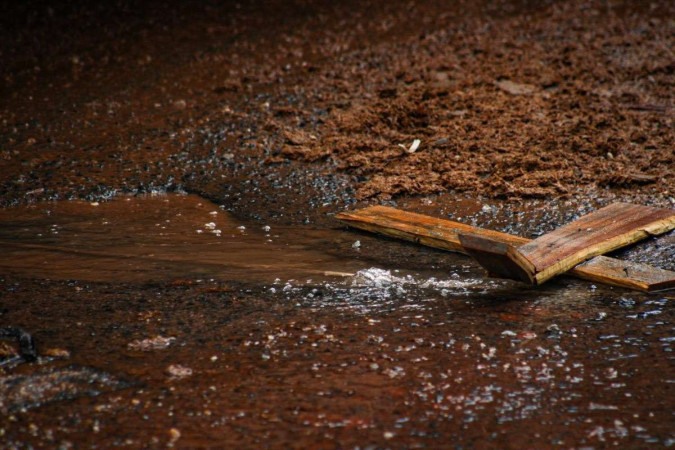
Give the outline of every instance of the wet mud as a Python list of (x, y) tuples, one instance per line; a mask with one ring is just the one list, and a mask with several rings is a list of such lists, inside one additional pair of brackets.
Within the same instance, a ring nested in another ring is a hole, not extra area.
[[(2, 392), (13, 413), (5, 417), (4, 433), (11, 445), (27, 442), (42, 446), (70, 443), (93, 445), (165, 446), (178, 429), (180, 446), (309, 447), (435, 447), (442, 441), (465, 447), (521, 447), (582, 446), (598, 448), (617, 445), (629, 448), (671, 445), (672, 296), (621, 292), (574, 281), (529, 291), (508, 282), (474, 279), (469, 269), (458, 264), (440, 278), (375, 269), (363, 271), (348, 281), (311, 284), (287, 282), (265, 286), (214, 281), (143, 286), (122, 284), (4, 279), (3, 304), (11, 306), (2, 319), (34, 329), (39, 351), (50, 345), (69, 352), (66, 360), (41, 359), (37, 365), (20, 365), (2, 378), (5, 386), (27, 381), (42, 397), (19, 397), (6, 389)], [(72, 374), (65, 366), (92, 366), (106, 374), (105, 385), (85, 390), (72, 382), (50, 380)], [(121, 390), (117, 377), (133, 381), (132, 387)]]
[[(562, 277), (538, 288), (488, 277), (469, 258), (346, 229), (332, 217), (341, 210), (379, 203), (533, 238), (615, 200), (675, 208), (673, 165), (673, 6), (666, 2), (385, 2), (373, 4), (305, 0), (201, 3), (18, 4), (0, 17), (0, 326), (0, 416), (0, 448), (608, 448), (660, 448), (673, 446), (673, 292), (640, 293)], [(612, 255), (675, 271), (674, 232)]]

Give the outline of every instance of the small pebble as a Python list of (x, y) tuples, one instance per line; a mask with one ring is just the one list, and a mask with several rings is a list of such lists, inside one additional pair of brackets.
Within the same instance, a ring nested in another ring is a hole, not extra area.
[(148, 338), (143, 340), (137, 340), (129, 343), (128, 348), (132, 350), (149, 351), (156, 350), (160, 350), (168, 348), (175, 339), (175, 337), (164, 337), (159, 335), (152, 338)]
[(180, 379), (188, 377), (192, 375), (193, 373), (192, 369), (188, 367), (176, 364), (175, 365), (171, 365), (167, 367), (166, 372), (171, 378)]

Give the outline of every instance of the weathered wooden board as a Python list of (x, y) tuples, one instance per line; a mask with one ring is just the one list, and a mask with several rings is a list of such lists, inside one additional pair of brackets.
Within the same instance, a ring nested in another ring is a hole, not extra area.
[(615, 203), (598, 210), (527, 243), (518, 247), (507, 245), (488, 236), (460, 234), (460, 242), (464, 248), (494, 275), (517, 279), (534, 284), (541, 284), (555, 276), (564, 273), (584, 261), (655, 235), (662, 234), (675, 228), (675, 211), (667, 209), (624, 203)]
[[(336, 217), (352, 227), (441, 249), (467, 254), (459, 239), (459, 234), (474, 235), (490, 237), (496, 241), (516, 247), (528, 243), (529, 239), (495, 231), (475, 227), (457, 222), (399, 210), (382, 206), (374, 206), (355, 211), (339, 213)], [(656, 268), (645, 264), (638, 264), (606, 257), (598, 256), (572, 269), (567, 273), (576, 277), (596, 282), (645, 291), (649, 291), (675, 288), (675, 272)]]

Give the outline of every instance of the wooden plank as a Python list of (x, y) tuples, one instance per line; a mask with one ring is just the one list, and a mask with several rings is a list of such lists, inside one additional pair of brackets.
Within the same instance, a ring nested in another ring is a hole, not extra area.
[(611, 279), (613, 285), (631, 288), (648, 292), (661, 291), (675, 288), (675, 272), (654, 267), (647, 264), (625, 261), (603, 256), (596, 256), (596, 257), (575, 267), (570, 273), (574, 273), (578, 276), (583, 273), (580, 277), (590, 281), (605, 283), (607, 279)]
[[(382, 206), (374, 206), (355, 211), (339, 213), (335, 217), (352, 227), (421, 244), (427, 246), (467, 254), (459, 239), (459, 234), (476, 235), (495, 238), (494, 240), (517, 247), (530, 241), (529, 239), (495, 231), (483, 229), (453, 221), (442, 219)], [(675, 272), (656, 268), (647, 265), (628, 262), (606, 257), (598, 256), (572, 269), (567, 274), (591, 281), (644, 291), (651, 291), (675, 288)]]
[(470, 255), (488, 272), (489, 276), (522, 280), (528, 280), (528, 274), (518, 265), (512, 263), (513, 252), (516, 247), (506, 243), (474, 234), (464, 234), (460, 233), (458, 237), (463, 248)]
[(624, 203), (614, 203), (574, 221), (517, 248), (511, 245), (506, 245), (490, 237), (479, 235), (459, 235), (463, 247), (493, 274), (509, 278), (515, 278), (533, 284), (541, 284), (557, 275), (564, 273), (584, 261), (655, 235), (662, 234), (675, 228), (675, 211), (667, 209)]

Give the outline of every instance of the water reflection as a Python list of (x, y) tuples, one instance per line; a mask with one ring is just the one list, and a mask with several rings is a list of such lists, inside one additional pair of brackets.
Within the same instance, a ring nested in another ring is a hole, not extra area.
[(290, 278), (297, 277), (334, 278), (342, 272), (352, 273), (363, 267), (358, 262), (331, 256), (321, 250), (330, 239), (327, 233), (317, 230), (303, 230), (301, 236), (294, 230), (273, 228), (267, 225), (246, 225), (233, 219), (229, 214), (208, 201), (192, 195), (129, 197), (103, 203), (72, 201), (32, 205), (27, 207), (0, 210), (0, 244), (3, 248), (0, 270), (25, 276), (94, 281), (116, 281), (138, 282), (167, 280), (174, 278), (214, 277), (220, 279), (268, 282), (279, 276)]

